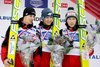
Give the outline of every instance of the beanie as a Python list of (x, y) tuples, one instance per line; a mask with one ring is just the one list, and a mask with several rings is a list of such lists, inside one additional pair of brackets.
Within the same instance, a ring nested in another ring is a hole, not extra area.
[(52, 10), (48, 8), (44, 8), (41, 13), (41, 17), (44, 18), (49, 17), (49, 16), (53, 17), (53, 15)]
[(32, 15), (36, 16), (36, 14), (35, 9), (30, 7), (26, 7), (23, 12), (23, 17), (28, 15)]
[(73, 7), (69, 7), (68, 10), (68, 11), (65, 16), (66, 19), (70, 17), (74, 17), (77, 18), (77, 14), (75, 12)]

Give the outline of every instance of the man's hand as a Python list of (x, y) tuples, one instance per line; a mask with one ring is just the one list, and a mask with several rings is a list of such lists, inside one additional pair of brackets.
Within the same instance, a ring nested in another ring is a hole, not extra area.
[(4, 66), (6, 67), (10, 67), (10, 65), (11, 61), (9, 59), (5, 59), (4, 62)]

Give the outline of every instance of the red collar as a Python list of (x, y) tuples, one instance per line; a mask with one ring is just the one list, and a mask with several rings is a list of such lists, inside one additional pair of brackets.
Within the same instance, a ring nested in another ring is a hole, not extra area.
[(43, 29), (49, 30), (50, 29), (50, 25), (49, 27)]
[(28, 29), (26, 24), (24, 27), (23, 25), (23, 29)]
[(70, 31), (74, 31), (74, 29), (73, 28), (69, 28)]

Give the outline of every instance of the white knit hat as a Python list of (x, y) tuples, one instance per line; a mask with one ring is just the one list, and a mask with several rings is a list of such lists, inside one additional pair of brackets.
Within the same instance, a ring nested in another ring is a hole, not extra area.
[(68, 17), (73, 17), (77, 18), (77, 14), (75, 12), (73, 7), (69, 7), (68, 10), (68, 11), (65, 16), (66, 20)]

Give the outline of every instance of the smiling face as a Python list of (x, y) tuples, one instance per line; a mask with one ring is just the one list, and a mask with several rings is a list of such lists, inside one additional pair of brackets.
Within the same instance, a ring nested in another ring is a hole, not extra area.
[(53, 17), (49, 16), (43, 19), (44, 24), (48, 25), (52, 25), (51, 24), (53, 21)]
[(75, 17), (69, 17), (66, 21), (71, 28), (73, 28), (75, 26), (76, 22), (77, 21)]
[(33, 15), (28, 15), (26, 16), (25, 16), (23, 21), (26, 25), (31, 24), (32, 24), (35, 18), (35, 16)]

